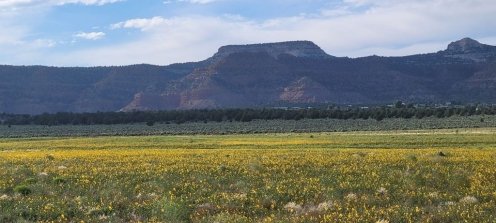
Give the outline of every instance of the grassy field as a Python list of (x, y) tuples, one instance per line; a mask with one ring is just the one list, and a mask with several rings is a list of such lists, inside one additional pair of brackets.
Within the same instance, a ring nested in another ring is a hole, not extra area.
[(217, 222), (496, 222), (496, 128), (477, 129), (357, 132), (347, 133), (295, 133), (273, 134), (111, 137), (73, 138), (30, 138), (0, 139), (0, 222)]
[(144, 123), (134, 124), (98, 125), (66, 125), (54, 126), (28, 125), (14, 126), (0, 125), (0, 138), (50, 137), (58, 137), (63, 136), (67, 137), (82, 136), (114, 136), (159, 135), (182, 135), (201, 134), (205, 135), (236, 134), (273, 133), (302, 132), (329, 132), (362, 131), (405, 130), (432, 129), (477, 128), (492, 128), (496, 127), (496, 115), (490, 116), (454, 116), (447, 118), (438, 118), (432, 117), (420, 119), (415, 118), (405, 119), (394, 118), (378, 121), (371, 119), (364, 120), (359, 118), (354, 120), (324, 119), (282, 120), (256, 120), (249, 122), (211, 122), (207, 123), (199, 122), (195, 122), (179, 124), (162, 124), (158, 123), (152, 126), (148, 126)]

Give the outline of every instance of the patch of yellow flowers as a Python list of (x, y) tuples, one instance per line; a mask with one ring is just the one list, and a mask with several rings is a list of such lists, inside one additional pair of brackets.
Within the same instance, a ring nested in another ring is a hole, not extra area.
[(26, 150), (19, 149), (0, 152), (0, 222), (13, 222), (22, 220), (46, 222), (314, 222), (496, 222), (496, 149), (444, 149), (441, 156), (438, 149), (327, 149), (323, 148), (275, 149), (211, 149), (168, 148), (160, 149), (81, 149), (79, 144), (78, 149)]

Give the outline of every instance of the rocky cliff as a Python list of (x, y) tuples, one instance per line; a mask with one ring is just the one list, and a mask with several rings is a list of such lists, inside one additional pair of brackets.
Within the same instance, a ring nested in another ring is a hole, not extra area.
[(480, 43), (472, 39), (466, 38), (449, 44), (445, 50), (434, 53), (401, 57), (382, 57), (374, 56), (353, 59), (334, 57), (327, 54), (319, 47), (310, 41), (295, 41), (278, 43), (224, 46), (212, 57), (200, 62), (164, 66), (138, 65), (118, 67), (64, 68), (33, 66), (0, 66), (0, 112), (17, 113), (36, 113), (65, 111), (79, 112), (214, 108), (237, 107), (258, 107), (299, 103), (374, 104), (390, 103), (399, 100), (422, 103), (454, 101), (496, 103), (496, 47)]

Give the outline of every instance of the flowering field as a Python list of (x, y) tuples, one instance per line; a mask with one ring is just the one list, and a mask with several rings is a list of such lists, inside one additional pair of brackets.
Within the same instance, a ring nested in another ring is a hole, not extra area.
[(494, 129), (459, 130), (346, 133), (231, 135), (215, 136), (174, 136), (0, 139), (0, 222), (34, 221), (41, 222), (339, 222), (496, 222), (496, 133)]

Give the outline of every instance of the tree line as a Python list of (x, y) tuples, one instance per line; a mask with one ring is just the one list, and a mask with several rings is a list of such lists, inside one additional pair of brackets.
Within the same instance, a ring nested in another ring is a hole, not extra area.
[[(26, 115), (8, 114), (0, 114), (0, 120), (2, 125), (82, 125), (148, 123), (146, 125), (154, 125), (155, 123), (174, 124), (179, 124), (187, 122), (248, 122), (254, 120), (290, 120), (313, 119), (374, 119), (378, 121), (389, 118), (405, 118), (403, 119), (415, 118), (420, 119), (428, 117), (444, 118), (456, 115), (461, 116), (484, 115), (496, 115), (496, 105), (473, 105), (450, 107), (446, 106), (440, 107), (419, 107), (411, 105), (405, 105), (401, 103), (397, 103), (393, 106), (361, 107), (338, 107), (316, 108), (270, 108), (218, 109), (156, 111), (114, 112), (78, 113), (63, 112), (52, 114)], [(480, 121), (484, 121), (482, 117)]]

